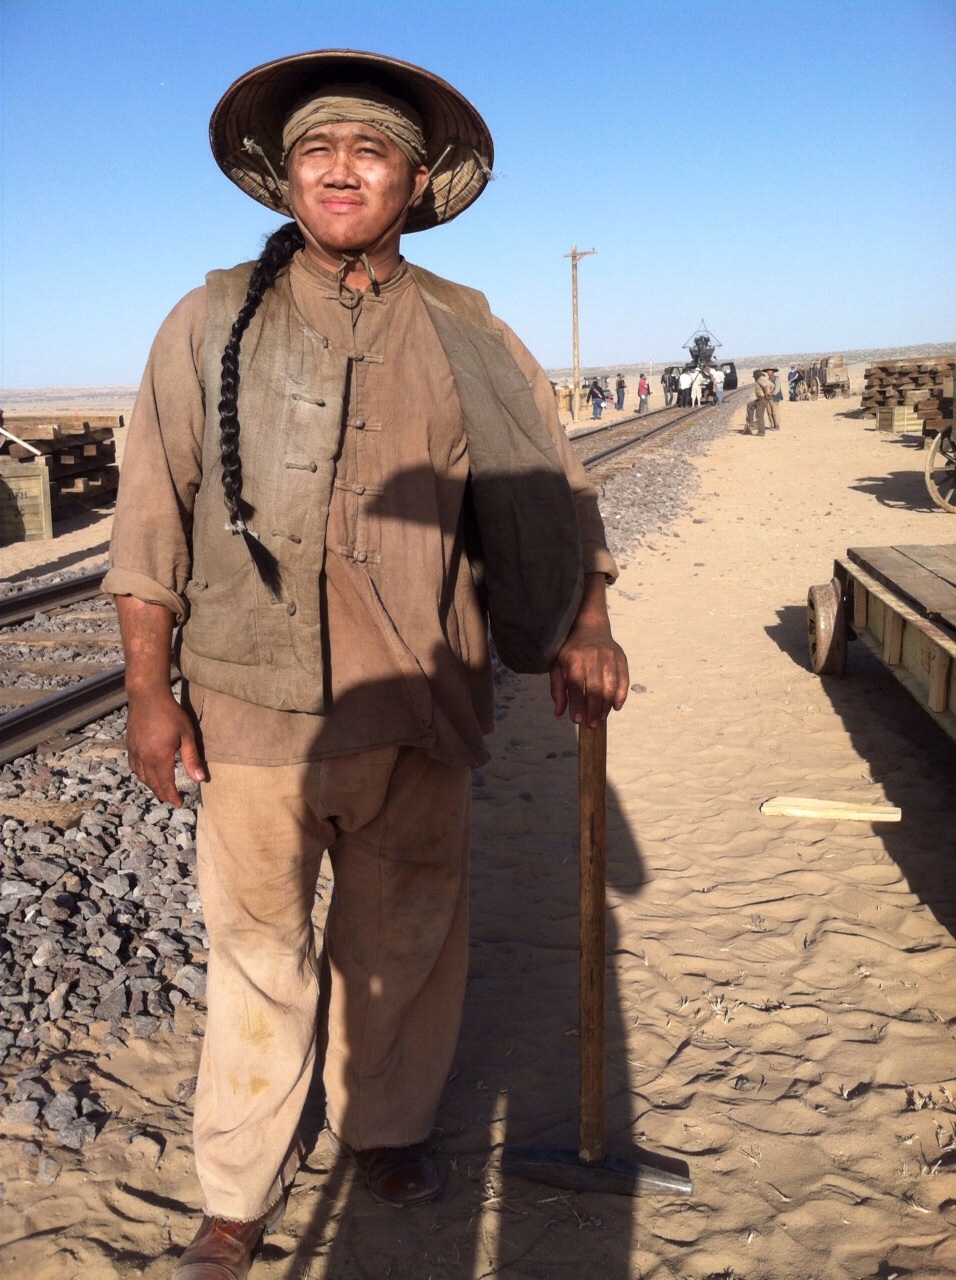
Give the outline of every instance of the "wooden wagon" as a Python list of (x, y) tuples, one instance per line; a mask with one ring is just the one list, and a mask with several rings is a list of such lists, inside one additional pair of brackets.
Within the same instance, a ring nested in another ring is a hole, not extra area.
[(812, 669), (820, 675), (844, 675), (847, 664), (847, 641), (853, 637), (863, 642), (948, 734), (956, 740), (956, 543), (942, 546), (904, 546), (848, 549), (846, 556), (835, 560), (831, 582), (809, 588), (807, 611), (809, 649)]
[(951, 513), (956, 513), (956, 443), (953, 438), (953, 427), (951, 424), (944, 427), (931, 441), (924, 465), (924, 472), (927, 489), (934, 503), (941, 508)]
[(849, 373), (842, 354), (835, 354), (827, 357), (820, 363), (820, 387), (825, 399), (834, 398), (838, 392), (845, 397), (850, 395), (850, 384)]

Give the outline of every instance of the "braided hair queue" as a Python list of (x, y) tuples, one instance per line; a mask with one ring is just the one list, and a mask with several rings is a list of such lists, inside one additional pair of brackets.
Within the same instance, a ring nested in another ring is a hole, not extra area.
[(220, 424), (220, 450), (224, 496), (232, 532), (243, 536), (260, 576), (275, 597), (279, 595), (278, 563), (246, 525), (245, 517), (249, 512), (248, 504), (242, 501), (242, 466), (239, 448), (240, 425), (238, 416), (239, 358), (241, 341), (265, 294), (296, 252), (304, 247), (302, 233), (294, 222), (285, 224), (268, 237), (251, 273), (246, 296), (234, 323), (222, 356), (221, 394), (218, 407)]

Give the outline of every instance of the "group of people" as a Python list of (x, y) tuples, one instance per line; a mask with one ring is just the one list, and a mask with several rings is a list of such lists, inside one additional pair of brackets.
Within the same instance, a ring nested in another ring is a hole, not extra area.
[(774, 430), (779, 429), (779, 418), (776, 406), (783, 400), (779, 384), (779, 370), (775, 368), (754, 369), (755, 393), (754, 398), (748, 401), (744, 434), (764, 436), (768, 428)]
[[(612, 396), (607, 376), (603, 378), (594, 377), (586, 389), (586, 399), (591, 405), (593, 419), (600, 419), (604, 409), (613, 403), (617, 411), (623, 411), (627, 384), (623, 374), (619, 372), (616, 376), (614, 392)], [(641, 373), (638, 383), (638, 414), (648, 413), (649, 405), (650, 386), (646, 373)]]
[[(722, 405), (725, 375), (720, 365), (684, 365), (666, 367), (660, 377), (665, 407), (693, 407), (706, 404)], [(607, 377), (585, 380), (582, 386), (586, 400), (590, 404), (593, 419), (600, 419), (605, 408), (614, 405), (619, 412), (623, 409), (627, 383), (622, 374), (617, 373), (613, 394)], [(650, 384), (646, 373), (641, 373), (638, 383), (638, 414), (649, 412)]]
[(696, 365), (685, 365), (681, 370), (676, 366), (665, 369), (661, 377), (661, 381), (666, 407), (670, 407), (676, 401), (676, 407), (691, 407), (708, 403), (722, 404), (725, 374), (720, 367), (709, 365), (702, 368)]

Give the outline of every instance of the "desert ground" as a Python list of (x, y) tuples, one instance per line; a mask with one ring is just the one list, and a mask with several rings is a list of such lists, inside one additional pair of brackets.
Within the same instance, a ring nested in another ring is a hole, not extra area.
[[(956, 1258), (956, 746), (859, 644), (851, 644), (849, 675), (821, 680), (808, 670), (804, 607), (808, 585), (830, 579), (833, 558), (851, 546), (956, 542), (956, 519), (932, 507), (924, 491), (919, 445), (853, 415), (858, 399), (782, 405), (782, 429), (759, 439), (742, 435), (743, 395), (723, 431), (696, 459), (697, 485), (686, 511), (632, 548), (609, 598), (616, 631), (630, 658), (632, 694), (609, 728), (607, 1079), (609, 1150), (629, 1159), (641, 1148), (687, 1162), (695, 1186), (691, 1197), (569, 1193), (501, 1174), (501, 1146), (533, 1139), (548, 1149), (573, 1142), (577, 1102), (576, 763), (572, 728), (552, 716), (544, 678), (504, 677), (491, 761), (475, 780), (471, 974), (460, 1047), (434, 1136), (448, 1179), (440, 1202), (401, 1213), (377, 1206), (319, 1136), (278, 1231), (268, 1237), (252, 1275), (275, 1280), (486, 1280), (577, 1280), (588, 1273), (606, 1280), (952, 1280)], [(0, 1260), (7, 1277), (165, 1277), (196, 1227), (201, 1195), (190, 1163), (189, 1096), (198, 1058), (202, 1012), (179, 1006), (175, 1030), (144, 1039), (75, 1037), (50, 1067), (65, 1082), (82, 1070), (111, 1111), (99, 1136), (77, 1153), (59, 1151), (56, 1181), (38, 1180), (35, 1127), (7, 1123), (0, 1151), (3, 1194)], [(109, 520), (89, 520), (48, 544), (3, 549), (7, 577), (55, 559), (70, 568), (103, 560)], [(764, 816), (760, 802), (780, 793), (900, 806), (901, 823), (841, 822)]]

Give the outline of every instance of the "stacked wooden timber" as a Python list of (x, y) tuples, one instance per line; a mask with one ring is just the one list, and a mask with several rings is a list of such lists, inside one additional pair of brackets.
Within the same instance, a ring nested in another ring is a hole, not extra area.
[[(0, 465), (4, 480), (4, 507), (17, 505), (16, 494), (25, 492), (28, 467), (31, 486), (38, 475), (48, 496), (47, 507), (53, 519), (81, 508), (103, 504), (114, 499), (119, 479), (114, 431), (125, 424), (123, 416), (118, 414), (42, 413), (6, 414), (0, 409)], [(29, 513), (23, 508), (10, 520), (4, 519), (6, 541), (10, 539), (18, 520), (23, 529), (19, 537), (51, 536), (46, 532), (31, 532), (33, 502), (31, 498)], [(37, 511), (45, 505), (38, 499)]]
[(881, 361), (866, 368), (864, 389), (861, 406), (864, 413), (900, 422), (906, 426), (915, 426), (922, 422), (924, 434), (934, 434), (953, 419), (953, 381), (956, 368), (956, 353), (947, 356)]

